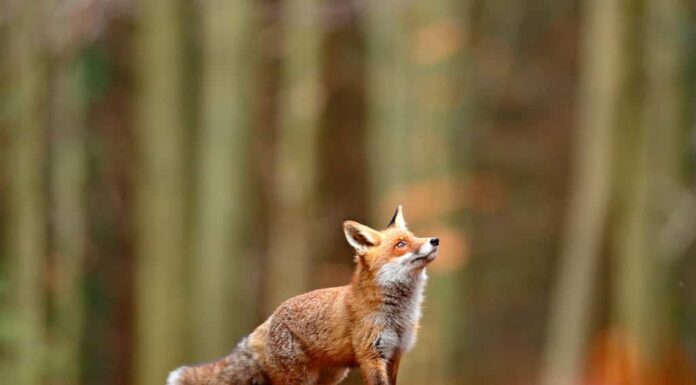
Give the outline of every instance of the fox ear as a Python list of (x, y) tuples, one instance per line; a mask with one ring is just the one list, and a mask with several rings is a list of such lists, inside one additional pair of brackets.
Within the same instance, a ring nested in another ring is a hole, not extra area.
[(361, 252), (365, 251), (366, 248), (378, 245), (381, 240), (381, 235), (376, 231), (367, 226), (361, 224), (354, 221), (344, 221), (343, 226), (345, 236), (348, 242), (356, 251)]
[(389, 223), (388, 227), (396, 227), (404, 230), (408, 229), (403, 215), (403, 207), (402, 205), (398, 205), (392, 218)]

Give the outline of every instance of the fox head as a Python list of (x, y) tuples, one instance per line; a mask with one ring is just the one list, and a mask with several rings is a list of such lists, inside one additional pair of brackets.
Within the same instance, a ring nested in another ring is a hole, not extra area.
[(348, 242), (356, 251), (356, 258), (360, 264), (374, 274), (378, 283), (384, 285), (395, 282), (403, 282), (419, 276), (425, 267), (436, 258), (439, 245), (439, 238), (433, 237), (416, 237), (407, 227), (403, 213), (403, 208), (399, 204), (387, 228), (381, 231), (375, 230), (367, 226), (354, 221), (345, 221), (343, 225), (345, 235)]

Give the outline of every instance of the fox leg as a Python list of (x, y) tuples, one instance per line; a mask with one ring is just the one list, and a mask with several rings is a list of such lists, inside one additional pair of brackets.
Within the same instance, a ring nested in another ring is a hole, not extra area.
[(319, 372), (319, 377), (315, 385), (335, 385), (340, 383), (347, 376), (349, 369), (347, 368), (322, 368)]
[(387, 365), (385, 361), (381, 359), (371, 360), (364, 362), (360, 362), (360, 369), (363, 381), (366, 385), (390, 385), (389, 380), (387, 372)]
[(389, 385), (396, 385), (397, 377), (400, 361), (401, 356), (401, 352), (396, 351), (393, 356), (390, 360), (387, 366), (387, 370), (389, 378)]
[(276, 324), (271, 327), (266, 348), (267, 371), (273, 385), (313, 385), (318, 376), (318, 371), (310, 366), (310, 359), (302, 343), (292, 332), (289, 328), (282, 324)]
[(294, 357), (287, 356), (269, 355), (268, 360), (267, 371), (273, 385), (314, 385), (319, 375), (318, 369), (310, 368), (306, 356), (303, 352), (298, 352), (299, 354)]

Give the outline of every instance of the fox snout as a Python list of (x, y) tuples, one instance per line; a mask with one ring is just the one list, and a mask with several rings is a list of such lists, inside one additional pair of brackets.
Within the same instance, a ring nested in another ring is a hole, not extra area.
[(421, 255), (425, 255), (433, 253), (437, 251), (439, 247), (439, 238), (435, 237), (434, 237), (423, 243), (420, 247), (417, 252), (417, 254)]
[(439, 245), (439, 238), (433, 237), (428, 240), (422, 244), (414, 254), (414, 258), (412, 258), (411, 262), (425, 262), (426, 264), (432, 262), (436, 258)]

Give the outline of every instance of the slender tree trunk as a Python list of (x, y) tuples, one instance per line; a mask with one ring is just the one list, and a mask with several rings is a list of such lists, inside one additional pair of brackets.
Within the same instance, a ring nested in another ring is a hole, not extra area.
[(654, 161), (656, 193), (658, 197), (658, 205), (670, 213), (664, 228), (658, 234), (658, 253), (667, 263), (676, 261), (684, 255), (696, 236), (692, 230), (696, 225), (696, 196), (687, 190), (685, 183), (684, 150), (683, 145), (687, 140), (689, 115), (688, 100), (693, 97), (694, 88), (687, 77), (688, 53), (690, 49), (685, 32), (695, 16), (686, 2), (679, 0), (668, 0), (659, 2), (648, 2), (646, 12), (647, 18), (645, 50), (648, 89), (645, 104), (647, 115), (647, 123), (651, 130), (659, 130), (660, 134), (656, 138), (664, 153)]
[(11, 2), (5, 5), (9, 12), (7, 63), (9, 90), (6, 105), (13, 106), (6, 121), (6, 145), (2, 163), (8, 182), (6, 199), (7, 217), (4, 226), (9, 286), (6, 292), (7, 315), (14, 331), (5, 341), (8, 358), (3, 369), (3, 377), (7, 383), (22, 385), (39, 385), (44, 377), (45, 341), (45, 316), (44, 312), (45, 300), (43, 276), (46, 252), (44, 174), (44, 127), (46, 120), (44, 97), (46, 90), (46, 69), (43, 63), (43, 8), (41, 2), (21, 0)]
[(51, 240), (55, 286), (53, 293), (54, 314), (51, 339), (52, 349), (50, 354), (53, 372), (52, 377), (56, 383), (67, 384), (76, 384), (80, 376), (80, 349), (83, 319), (82, 275), (86, 241), (86, 202), (85, 197), (86, 175), (85, 121), (82, 76), (78, 57), (74, 49), (68, 49), (68, 53), (61, 53), (55, 62), (52, 102), (50, 182), (51, 206)]
[(648, 141), (650, 136), (643, 122), (636, 119), (629, 119), (630, 125), (635, 132), (624, 132), (621, 140), (633, 144), (624, 148), (622, 164), (630, 164), (618, 193), (624, 202), (623, 206), (617, 214), (619, 218), (612, 246), (615, 255), (614, 270), (615, 277), (614, 290), (614, 323), (624, 343), (632, 348), (628, 349), (626, 358), (634, 369), (627, 373), (622, 373), (620, 368), (611, 368), (612, 377), (626, 375), (625, 380), (632, 384), (640, 385), (650, 383), (647, 366), (650, 362), (649, 358), (658, 347), (655, 333), (658, 319), (664, 314), (657, 305), (656, 301), (661, 297), (659, 293), (662, 277), (651, 243), (651, 239), (648, 209), (653, 209), (649, 194), (648, 172), (651, 147)]
[[(625, 360), (630, 363), (631, 370), (624, 370), (616, 363), (608, 367), (606, 375), (610, 381), (622, 381), (638, 385), (650, 383), (648, 376), (645, 342), (652, 340), (656, 317), (644, 312), (649, 309), (654, 310), (654, 291), (660, 287), (652, 270), (656, 268), (649, 230), (649, 209), (653, 208), (650, 199), (648, 179), (650, 153), (649, 132), (645, 123), (646, 111), (642, 108), (645, 97), (642, 57), (645, 49), (640, 42), (644, 28), (644, 9), (640, 0), (622, 2), (622, 12), (625, 16), (626, 24), (623, 32), (624, 44), (625, 71), (622, 76), (620, 112), (617, 124), (616, 159), (617, 174), (615, 180), (614, 214), (617, 222), (612, 230), (611, 245), (613, 256), (613, 325), (626, 350)], [(643, 283), (646, 278), (653, 279)], [(657, 347), (650, 342), (651, 348)]]
[(250, 175), (248, 189), (255, 191), (249, 195), (249, 203), (255, 220), (247, 230), (253, 235), (253, 244), (249, 246), (250, 258), (254, 260), (253, 269), (256, 278), (252, 288), (256, 298), (251, 299), (254, 316), (258, 322), (268, 317), (268, 300), (266, 296), (268, 284), (268, 258), (270, 243), (270, 231), (274, 217), (271, 212), (274, 193), (274, 170), (276, 153), (275, 149), (280, 113), (278, 92), (281, 82), (281, 71), (282, 57), (279, 53), (283, 32), (280, 12), (282, 0), (260, 0), (253, 2), (251, 13), (254, 20), (253, 30), (250, 34), (251, 72), (252, 91), (251, 100), (252, 107), (251, 132), (248, 146), (254, 150), (249, 153), (247, 171)]
[(623, 23), (623, 18), (619, 0), (597, 0), (587, 2), (583, 9), (584, 29), (578, 116), (570, 201), (558, 275), (551, 302), (547, 341), (542, 379), (543, 385), (572, 385), (580, 382), (586, 362), (585, 358), (592, 317), (592, 296), (601, 254), (603, 231), (606, 225), (608, 203), (610, 194), (613, 133), (616, 121), (621, 73), (621, 42), (619, 38)]
[(312, 229), (317, 240), (313, 249), (317, 259), (313, 266), (313, 285), (324, 286), (343, 284), (350, 280), (350, 275), (354, 267), (340, 224), (347, 219), (366, 219), (369, 209), (369, 181), (366, 139), (368, 131), (366, 122), (367, 102), (366, 40), (368, 34), (363, 23), (366, 2), (359, 0), (331, 0), (322, 2), (321, 11), (322, 26), (321, 59), (321, 101), (319, 139), (317, 154), (318, 162), (316, 218), (316, 226)]
[[(621, 179), (616, 199), (624, 202), (617, 214), (618, 220), (614, 250), (616, 259), (615, 310), (615, 322), (630, 347), (627, 358), (633, 366), (625, 379), (632, 384), (660, 384), (666, 381), (663, 375), (673, 368), (666, 368), (669, 343), (673, 335), (671, 299), (667, 286), (671, 256), (665, 253), (669, 248), (659, 242), (659, 236), (664, 230), (665, 219), (675, 207), (673, 202), (685, 185), (681, 177), (682, 134), (685, 127), (683, 116), (685, 95), (682, 86), (684, 72), (683, 51), (679, 32), (683, 15), (687, 14), (678, 1), (646, 2), (642, 4), (636, 1), (630, 4), (626, 11), (632, 13), (632, 28), (629, 36), (640, 45), (633, 47), (631, 59), (634, 77), (627, 81), (626, 103), (621, 125), (622, 142), (628, 143), (621, 149), (622, 163), (628, 166), (625, 177)], [(632, 88), (636, 79), (647, 79), (639, 92)]]
[[(412, 216), (413, 204), (406, 202), (407, 197), (405, 191), (409, 183), (415, 183), (410, 157), (404, 155), (413, 144), (413, 118), (415, 109), (412, 89), (413, 64), (409, 55), (407, 36), (411, 34), (407, 21), (410, 10), (406, 8), (406, 2), (375, 1), (367, 3), (366, 25), (368, 68), (367, 86), (368, 104), (367, 168), (370, 172), (372, 219), (376, 227), (386, 226), (391, 215), (398, 204), (403, 204), (406, 219), (413, 229)], [(419, 350), (425, 347), (433, 361), (428, 360), (429, 364), (441, 358), (439, 351), (432, 346), (433, 335), (428, 328), (420, 328), (417, 348), (403, 359), (399, 372), (400, 382), (420, 383), (424, 377), (432, 376), (431, 382), (441, 381), (437, 368), (420, 366), (416, 369), (411, 363), (410, 358), (417, 364), (423, 356), (415, 357)], [(432, 309), (429, 305), (424, 318), (429, 318)]]
[(656, 179), (652, 182), (655, 186), (659, 204), (668, 203), (684, 186), (682, 164), (683, 152), (682, 145), (686, 130), (687, 89), (686, 76), (686, 56), (689, 48), (685, 43), (684, 31), (688, 22), (689, 7), (681, 0), (665, 0), (656, 2), (646, 1), (645, 40), (644, 56), (646, 60), (646, 69), (647, 87), (645, 104), (647, 124), (655, 139), (659, 152), (651, 161)]
[(284, 59), (282, 77), (280, 119), (277, 153), (274, 171), (274, 193), (269, 250), (267, 303), (270, 311), (290, 296), (306, 291), (310, 280), (310, 269), (317, 253), (311, 236), (314, 232), (312, 227), (316, 220), (317, 180), (318, 117), (322, 101), (320, 78), (320, 58), (319, 53), (321, 33), (320, 0), (290, 0), (284, 3), (285, 38), (283, 49)]
[(413, 378), (413, 383), (432, 381), (443, 384), (460, 384), (465, 376), (461, 368), (465, 342), (463, 330), (466, 317), (463, 268), (467, 250), (467, 215), (454, 197), (468, 193), (464, 189), (472, 149), (471, 98), (467, 47), (471, 2), (458, 0), (437, 0), (417, 3), (414, 12), (415, 26), (410, 37), (410, 58), (414, 66), (413, 82), (416, 86), (412, 95), (414, 112), (409, 147), (413, 148), (425, 143), (434, 151), (420, 151), (420, 157), (414, 155), (410, 166), (418, 182), (429, 184), (432, 196), (422, 203), (427, 206), (414, 208), (429, 216), (423, 225), (442, 238), (442, 248), (439, 258), (429, 270), (433, 277), (429, 284), (428, 305), (424, 314), (423, 325), (432, 325), (427, 329), (422, 329), (421, 347), (417, 352), (423, 367), (414, 366), (410, 375), (405, 372), (405, 378)]
[[(408, 41), (404, 37), (408, 35), (408, 27), (406, 23), (406, 10), (402, 2), (368, 2), (366, 17), (368, 68), (368, 130), (370, 134), (367, 140), (371, 161), (369, 165), (372, 169), (373, 201), (378, 203), (386, 189), (401, 184), (406, 178), (406, 169), (397, 164), (402, 155), (396, 150), (408, 147), (408, 135), (398, 133), (411, 126), (408, 99), (412, 95), (409, 89), (410, 61), (408, 57)], [(381, 216), (374, 220), (383, 220)]]
[(248, 293), (245, 277), (249, 277), (244, 242), (245, 218), (249, 218), (245, 195), (248, 177), (244, 174), (249, 136), (248, 128), (249, 119), (245, 99), (247, 69), (244, 64), (247, 59), (250, 5), (244, 2), (212, 0), (202, 3), (203, 29), (201, 124), (197, 139), (195, 205), (191, 260), (192, 272), (192, 296), (190, 308), (192, 332), (193, 358), (197, 360), (209, 359), (224, 354), (234, 345), (234, 339), (247, 332), (254, 314), (244, 311), (244, 293)]
[[(464, 222), (453, 221), (453, 213), (461, 208), (452, 197), (463, 194), (461, 179), (466, 171), (468, 146), (470, 142), (468, 119), (469, 95), (466, 91), (465, 53), (469, 15), (469, 2), (437, 0), (410, 5), (398, 2), (374, 2), (368, 10), (368, 49), (370, 69), (370, 125), (373, 135), (369, 140), (374, 199), (379, 215), (375, 221), (385, 221), (398, 202), (405, 205), (406, 219), (416, 232), (428, 230), (443, 238), (442, 254), (428, 270), (432, 276), (428, 290), (429, 294), (416, 349), (404, 358), (400, 378), (403, 383), (458, 383), (463, 376), (457, 362), (463, 351), (463, 336), (448, 334), (455, 330), (461, 330), (463, 318), (462, 271), (465, 249)], [(430, 147), (434, 151), (422, 151)]]
[(153, 0), (140, 3), (139, 35), (136, 54), (139, 88), (136, 110), (136, 138), (138, 166), (136, 180), (136, 292), (136, 324), (135, 385), (149, 385), (163, 383), (169, 371), (183, 363), (184, 353), (183, 336), (185, 320), (185, 296), (187, 285), (184, 273), (185, 244), (184, 205), (185, 180), (184, 175), (184, 127), (182, 83), (183, 72), (182, 41), (182, 17), (178, 1)]

